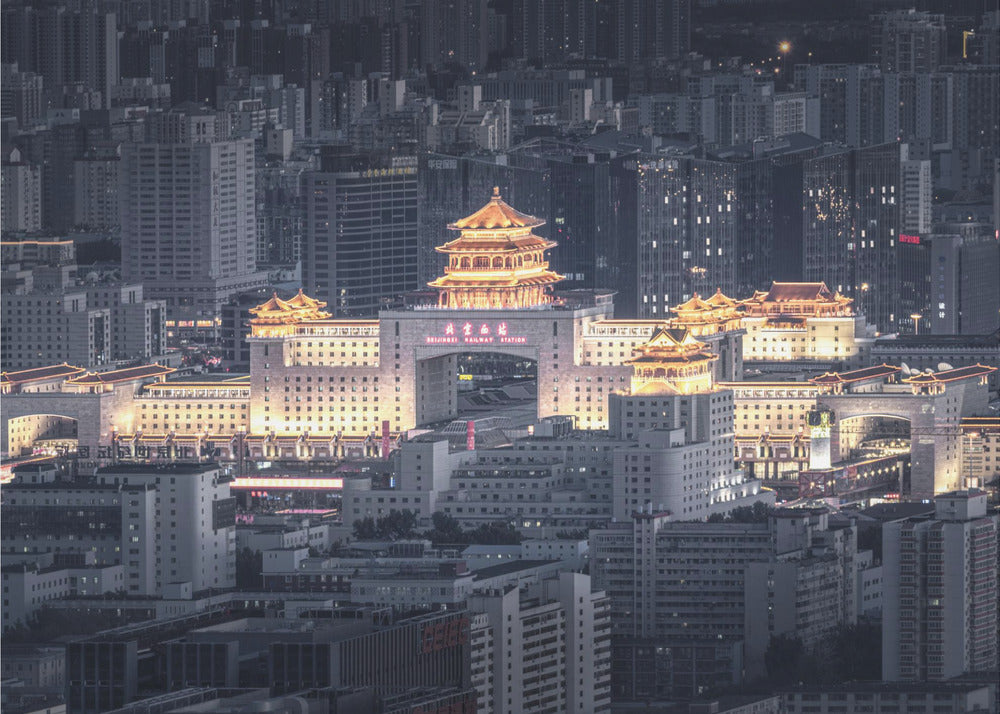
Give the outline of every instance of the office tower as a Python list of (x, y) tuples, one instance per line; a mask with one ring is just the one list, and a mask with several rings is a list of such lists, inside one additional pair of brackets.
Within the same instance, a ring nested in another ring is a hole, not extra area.
[(256, 271), (257, 241), (255, 211), (254, 145), (251, 139), (229, 139), (217, 113), (184, 104), (157, 118), (146, 142), (125, 144), (122, 148), (120, 193), (123, 278), (129, 282), (142, 282), (150, 298), (165, 299), (168, 319), (185, 328), (214, 328), (223, 304), (233, 295), (263, 285), (267, 277)]
[(984, 66), (961, 65), (947, 68), (953, 79), (953, 92), (951, 100), (954, 114), (954, 151), (950, 171), (955, 188), (962, 189), (989, 183), (992, 179), (991, 162), (1000, 156), (1000, 65)]
[(924, 520), (914, 519), (888, 523), (883, 528), (883, 601), (882, 676), (885, 681), (932, 681), (948, 679), (965, 673), (995, 671), (998, 663), (997, 610), (997, 516), (987, 514), (987, 498), (985, 492), (972, 490), (947, 493), (935, 498), (935, 517)]
[[(33, 262), (24, 251), (20, 257), (5, 254), (2, 338), (2, 352), (5, 369), (22, 370), (65, 362), (87, 368), (102, 366), (117, 360), (148, 360), (157, 358), (166, 351), (163, 301), (144, 299), (142, 286), (109, 279), (86, 282), (78, 278), (79, 269), (72, 261), (56, 264), (49, 258)], [(60, 247), (61, 241), (50, 247)]]
[[(482, 197), (490, 195), (494, 186), (499, 187), (501, 193), (508, 201), (528, 214), (543, 217), (549, 213), (549, 169), (546, 162), (521, 153), (516, 162), (509, 161), (507, 155), (487, 156), (456, 156), (434, 153), (422, 153), (418, 159), (419, 228), (418, 283), (423, 285), (441, 275), (445, 264), (445, 256), (434, 249), (447, 240), (446, 226), (459, 214), (469, 215), (482, 205)], [(550, 237), (551, 225), (547, 224), (539, 227), (536, 231), (541, 237)]]
[(4, 159), (0, 167), (0, 215), (2, 232), (30, 232), (42, 230), (42, 198), (41, 167), (23, 162), (21, 152), (15, 148), (5, 153)]
[(653, 0), (646, 2), (639, 0), (618, 0), (614, 16), (615, 28), (616, 60), (627, 63), (634, 63), (652, 59), (671, 59), (683, 56), (690, 50), (691, 0)]
[(633, 264), (637, 271), (635, 280), (624, 277), (617, 287), (632, 286), (635, 292), (629, 296), (624, 289), (619, 302), (623, 304), (621, 315), (653, 318), (666, 314), (670, 306), (685, 301), (697, 292), (708, 296), (720, 287), (724, 293), (734, 294), (736, 286), (737, 254), (736, 233), (738, 205), (736, 201), (737, 173), (735, 165), (721, 161), (683, 156), (665, 158), (653, 155), (624, 163), (617, 171), (616, 231), (618, 242), (628, 242), (623, 265)]
[(30, 128), (36, 125), (43, 115), (44, 98), (42, 77), (35, 72), (21, 71), (16, 63), (2, 65), (0, 69), (0, 118), (15, 117), (20, 128)]
[(545, 64), (561, 62), (574, 57), (578, 58), (594, 56), (594, 44), (593, 37), (596, 14), (596, 3), (585, 0), (544, 0), (540, 2), (529, 0), (520, 0), (516, 3), (513, 15), (509, 16), (512, 22), (511, 35), (514, 55), (527, 60), (540, 60)]
[(487, 6), (486, 0), (429, 0), (421, 4), (420, 31), (421, 67), (443, 68), (450, 63), (456, 63), (467, 70), (476, 71), (483, 69), (486, 63), (489, 49)]
[(258, 203), (257, 219), (258, 233), (258, 265), (291, 265), (300, 260), (305, 222), (305, 197), (303, 192), (305, 176), (317, 166), (314, 157), (299, 159), (271, 155), (259, 160), (256, 172), (256, 191)]
[(3, 553), (43, 553), (52, 546), (62, 553), (95, 552), (97, 564), (120, 564), (125, 567), (127, 592), (137, 595), (158, 595), (170, 583), (189, 582), (194, 592), (212, 588), (232, 588), (235, 584), (235, 499), (230, 497), (230, 479), (214, 464), (182, 463), (152, 467), (146, 464), (122, 464), (99, 468), (93, 479), (59, 483), (49, 480), (38, 483), (15, 483), (5, 485), (3, 508)]
[(345, 152), (330, 152), (321, 158), (320, 171), (305, 174), (306, 217), (302, 253), (304, 286), (312, 294), (326, 303), (336, 317), (373, 317), (382, 309), (401, 304), (401, 295), (417, 288), (417, 158), (410, 156), (362, 155)]
[(480, 701), (492, 701), (492, 711), (498, 714), (531, 711), (601, 712), (610, 710), (610, 648), (607, 638), (611, 620), (610, 602), (603, 592), (591, 592), (591, 576), (565, 572), (520, 589), (516, 587), (476, 592), (469, 597), (466, 605), (471, 613), (484, 613), (492, 635), (472, 654), (475, 659), (485, 658), (484, 645), (491, 648), (492, 671), (486, 697), (481, 696)]
[(931, 252), (932, 236), (901, 232), (897, 253), (898, 273), (898, 313), (897, 324), (901, 333), (915, 334), (921, 328), (926, 335), (931, 332), (930, 312), (931, 286)]
[(884, 333), (893, 330), (899, 315), (896, 300), (898, 276), (897, 255), (899, 203), (899, 148), (895, 143), (850, 150), (832, 148), (803, 164), (803, 279), (808, 282), (824, 282), (830, 288), (854, 299), (856, 308)]
[(537, 168), (546, 167), (548, 176), (548, 210), (542, 214), (548, 220), (544, 232), (559, 244), (559, 250), (552, 255), (552, 268), (566, 277), (564, 288), (608, 288), (622, 285), (627, 278), (617, 275), (621, 258), (617, 253), (622, 244), (614, 239), (610, 173), (623, 159), (612, 152), (570, 148), (553, 143), (540, 142), (514, 150), (508, 159), (511, 164)]
[[(911, 157), (912, 147), (908, 144), (901, 144), (900, 178), (900, 233), (912, 236), (927, 236), (931, 228), (932, 187), (931, 162), (929, 158)], [(901, 236), (900, 241), (904, 240)]]
[(979, 335), (995, 331), (1000, 324), (1000, 284), (996, 278), (1000, 273), (1000, 246), (990, 225), (973, 223), (963, 224), (946, 223), (935, 225), (930, 248), (930, 284), (929, 307), (931, 331), (937, 335), (954, 334)]
[[(772, 635), (796, 633), (813, 646), (836, 625), (854, 622), (854, 574), (856, 546), (847, 524), (833, 524), (825, 510), (785, 509), (773, 513), (768, 522), (746, 523), (679, 522), (670, 513), (656, 512), (655, 508), (633, 513), (630, 521), (613, 523), (607, 529), (590, 531), (593, 587), (604, 590), (611, 600), (612, 668), (612, 694), (616, 699), (633, 700), (695, 696), (706, 688), (731, 686), (763, 673), (763, 654)], [(784, 581), (788, 590), (767, 589), (767, 580)]]
[(945, 16), (909, 9), (882, 13), (871, 18), (869, 40), (869, 60), (878, 64), (882, 72), (932, 72), (936, 70), (947, 53)]
[(75, 186), (73, 220), (74, 226), (100, 231), (109, 231), (118, 227), (120, 218), (120, 211), (118, 199), (121, 150), (119, 145), (113, 144), (96, 145), (74, 163), (74, 182)]

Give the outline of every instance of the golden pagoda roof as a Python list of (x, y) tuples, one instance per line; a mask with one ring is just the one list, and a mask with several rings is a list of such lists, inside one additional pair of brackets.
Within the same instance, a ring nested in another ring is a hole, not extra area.
[(532, 233), (515, 236), (502, 235), (499, 239), (481, 238), (464, 234), (440, 247), (435, 247), (436, 251), (444, 253), (484, 252), (493, 253), (521, 253), (536, 250), (547, 250), (556, 246), (555, 242), (544, 239)]
[(493, 195), (489, 203), (474, 213), (447, 226), (453, 230), (490, 230), (520, 228), (532, 228), (545, 224), (544, 220), (518, 211), (502, 200), (498, 187), (494, 187)]
[(700, 341), (687, 328), (673, 328), (661, 326), (653, 334), (646, 343), (637, 347), (640, 355), (626, 362), (626, 364), (679, 362), (688, 363), (710, 361), (719, 358), (711, 352), (707, 344)]
[(787, 302), (798, 301), (833, 302), (850, 303), (851, 299), (843, 296), (838, 292), (831, 291), (824, 282), (780, 282), (774, 281), (768, 292), (757, 291), (751, 300), (762, 300), (768, 302)]
[(250, 313), (256, 315), (263, 315), (269, 313), (294, 312), (295, 308), (286, 301), (279, 298), (275, 291), (269, 300), (262, 304), (248, 310)]
[(310, 297), (304, 294), (304, 293), (301, 287), (298, 292), (294, 297), (287, 301), (286, 304), (295, 308), (315, 308), (317, 309), (326, 307), (327, 303)]
[(328, 303), (308, 297), (300, 289), (297, 295), (287, 301), (278, 297), (276, 291), (265, 303), (249, 309), (250, 314), (254, 315), (253, 322), (258, 324), (267, 323), (288, 323), (327, 318), (331, 315), (321, 309)]
[(518, 276), (510, 274), (506, 274), (488, 277), (464, 278), (449, 274), (440, 277), (428, 283), (429, 286), (440, 288), (465, 287), (473, 288), (492, 287), (510, 287), (553, 284), (564, 279), (565, 276), (546, 270), (535, 274)]
[(734, 299), (729, 297), (722, 293), (721, 288), (717, 288), (717, 292), (703, 302), (715, 308), (730, 307), (736, 307), (739, 303)]
[(674, 308), (675, 311), (699, 311), (712, 310), (713, 306), (704, 300), (702, 300), (699, 294), (695, 293), (690, 299)]

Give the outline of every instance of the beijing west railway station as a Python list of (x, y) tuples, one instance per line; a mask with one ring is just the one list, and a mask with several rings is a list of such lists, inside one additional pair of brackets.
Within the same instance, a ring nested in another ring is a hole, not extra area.
[[(67, 364), (2, 375), (5, 416), (2, 449), (8, 455), (29, 454), (41, 444), (59, 444), (92, 457), (149, 460), (211, 457), (238, 462), (242, 474), (243, 460), (318, 463), (387, 455), (412, 428), (449, 422), (458, 415), (458, 358), (469, 353), (497, 353), (533, 361), (537, 366), (537, 417), (569, 416), (580, 430), (625, 430), (611, 413), (612, 395), (638, 397), (648, 394), (678, 396), (682, 413), (698, 394), (733, 392), (733, 457), (766, 483), (806, 468), (832, 469), (828, 454), (846, 458), (865, 437), (882, 415), (907, 421), (947, 391), (950, 397), (947, 413), (920, 417), (922, 455), (919, 493), (959, 487), (961, 422), (986, 395), (986, 376), (995, 368), (978, 366), (897, 380), (893, 369), (859, 379), (857, 370), (867, 368), (876, 329), (852, 309), (852, 301), (820, 283), (777, 283), (743, 301), (717, 293), (704, 299), (697, 295), (674, 309), (671, 318), (646, 320), (614, 318), (612, 291), (553, 290), (564, 277), (550, 269), (546, 254), (557, 245), (532, 231), (544, 222), (510, 207), (496, 191), (484, 208), (447, 226), (456, 236), (436, 249), (447, 258), (444, 274), (407, 299), (405, 308), (384, 311), (374, 320), (332, 319), (324, 303), (301, 293), (286, 301), (274, 296), (251, 310), (250, 375), (166, 379), (171, 370), (156, 364), (93, 374)], [(823, 377), (810, 381), (744, 382), (744, 363), (774, 367), (797, 365)], [(832, 434), (812, 428), (806, 417), (817, 410), (840, 411), (848, 418), (832, 421)], [(823, 441), (819, 460), (810, 464), (810, 433)], [(935, 475), (935, 453), (943, 453), (948, 471)], [(785, 419), (775, 401), (792, 389)], [(876, 393), (884, 393), (891, 406), (883, 411)], [(839, 425), (853, 420), (857, 428), (839, 433)]]

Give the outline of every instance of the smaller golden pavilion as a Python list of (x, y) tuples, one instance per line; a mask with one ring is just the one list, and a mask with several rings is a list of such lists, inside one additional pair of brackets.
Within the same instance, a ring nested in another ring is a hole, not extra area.
[(724, 295), (719, 288), (711, 297), (703, 300), (697, 292), (689, 300), (671, 309), (674, 315), (669, 321), (671, 327), (688, 329), (696, 336), (704, 336), (734, 330), (741, 329), (741, 314), (739, 310), (739, 302)]
[(698, 340), (690, 330), (682, 328), (659, 327), (646, 343), (636, 348), (637, 356), (625, 363), (633, 366), (634, 372), (631, 382), (632, 395), (645, 394), (687, 394), (712, 391), (711, 363), (718, 358), (705, 343)]
[(323, 310), (328, 303), (306, 296), (301, 289), (291, 300), (283, 300), (274, 293), (270, 299), (262, 304), (249, 310), (254, 317), (250, 320), (251, 336), (277, 336), (288, 333), (290, 326), (309, 320), (320, 320), (329, 318), (331, 314)]
[(563, 280), (562, 276), (550, 270), (544, 253), (557, 244), (532, 233), (532, 229), (544, 224), (543, 220), (519, 212), (502, 200), (496, 186), (491, 200), (481, 209), (469, 216), (449, 225), (449, 229), (460, 232), (459, 237), (435, 249), (449, 257), (444, 275), (428, 284), (439, 292), (438, 307), (457, 309), (513, 309), (541, 307), (552, 303), (551, 285)]
[(844, 317), (853, 315), (852, 299), (830, 290), (823, 282), (774, 282), (768, 291), (756, 291), (752, 297), (739, 303), (748, 317), (774, 317), (778, 316), (799, 317)]

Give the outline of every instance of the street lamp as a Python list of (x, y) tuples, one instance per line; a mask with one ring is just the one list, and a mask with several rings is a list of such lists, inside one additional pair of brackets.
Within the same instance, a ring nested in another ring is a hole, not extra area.
[(914, 320), (915, 329), (915, 333), (918, 337), (919, 333), (919, 322), (922, 316), (920, 313), (914, 313), (910, 315), (910, 318)]
[(787, 40), (784, 40), (779, 43), (778, 48), (781, 59), (781, 75), (784, 77), (786, 84), (788, 81), (786, 70), (786, 59), (792, 48), (791, 42)]

